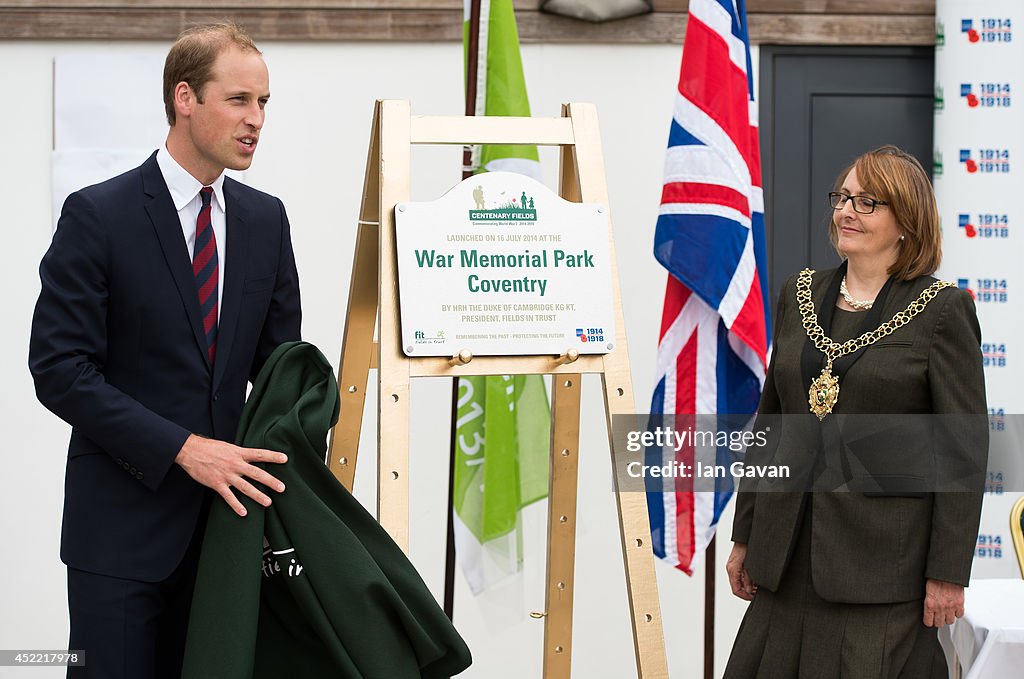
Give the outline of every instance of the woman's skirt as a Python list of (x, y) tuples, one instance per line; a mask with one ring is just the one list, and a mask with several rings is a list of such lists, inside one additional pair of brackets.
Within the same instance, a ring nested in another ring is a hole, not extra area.
[(834, 603), (821, 599), (814, 590), (811, 572), (811, 503), (807, 502), (796, 545), (778, 590), (774, 593), (761, 587), (748, 607), (738, 632), (723, 679), (944, 679), (948, 676), (947, 667), (935, 630), (923, 625), (923, 599), (891, 604), (856, 604)]

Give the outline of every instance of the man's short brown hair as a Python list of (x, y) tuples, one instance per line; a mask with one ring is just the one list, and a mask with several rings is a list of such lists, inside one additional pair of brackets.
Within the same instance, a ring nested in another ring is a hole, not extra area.
[(226, 48), (233, 45), (244, 51), (251, 51), (262, 54), (248, 34), (236, 24), (227, 22), (193, 27), (182, 32), (172, 46), (166, 58), (163, 73), (163, 94), (166, 114), (169, 125), (173, 126), (177, 120), (174, 105), (174, 92), (178, 83), (186, 82), (196, 94), (198, 101), (202, 104), (204, 87), (212, 79), (212, 69), (218, 55)]
[[(841, 172), (835, 183), (835, 191), (839, 191), (843, 182), (852, 170), (856, 170), (858, 181), (865, 193), (889, 204), (884, 209), (891, 210), (903, 237), (896, 260), (887, 272), (899, 280), (910, 280), (922, 275), (931, 275), (939, 268), (942, 256), (940, 220), (932, 185), (920, 162), (913, 156), (892, 145), (886, 145), (862, 155)], [(838, 252), (839, 231), (834, 221), (830, 221), (829, 228), (831, 242)]]

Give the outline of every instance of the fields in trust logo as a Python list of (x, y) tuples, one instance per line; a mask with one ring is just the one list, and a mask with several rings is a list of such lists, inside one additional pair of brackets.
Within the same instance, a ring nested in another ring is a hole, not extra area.
[[(487, 201), (482, 185), (477, 185), (472, 193), (475, 209), (469, 210), (469, 219), (473, 222), (516, 224), (534, 224), (537, 219), (537, 211), (535, 207), (533, 196), (528, 196), (524, 190), (518, 195), (513, 195), (507, 191), (501, 192), (496, 200)], [(488, 201), (493, 206), (488, 209)]]
[(416, 330), (414, 333), (414, 340), (416, 344), (440, 344), (444, 342), (445, 336), (445, 331), (441, 330), (436, 331), (432, 336), (428, 336), (423, 330)]

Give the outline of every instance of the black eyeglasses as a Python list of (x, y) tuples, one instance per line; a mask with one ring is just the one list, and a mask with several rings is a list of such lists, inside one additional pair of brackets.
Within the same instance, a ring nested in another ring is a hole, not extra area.
[(853, 196), (837, 192), (829, 192), (829, 198), (831, 207), (835, 210), (842, 210), (848, 200), (852, 200), (854, 211), (861, 214), (872, 214), (876, 206), (880, 205), (885, 206), (889, 202), (874, 199), (866, 196), (856, 195)]

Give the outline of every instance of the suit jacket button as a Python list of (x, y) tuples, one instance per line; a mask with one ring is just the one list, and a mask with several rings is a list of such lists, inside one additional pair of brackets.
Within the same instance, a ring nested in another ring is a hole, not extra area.
[(128, 462), (124, 462), (123, 461), (122, 466), (125, 470), (129, 470), (131, 466)]
[(123, 459), (117, 457), (116, 462), (119, 466), (122, 466), (123, 464)]
[(218, 401), (219, 397), (219, 393), (215, 393), (213, 397), (213, 401)]
[(135, 475), (138, 480), (142, 480), (144, 477), (144, 476), (143, 472), (139, 471)]

